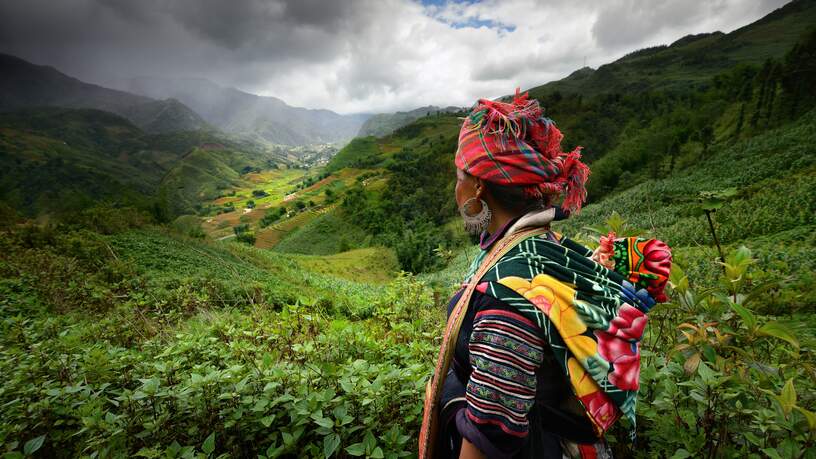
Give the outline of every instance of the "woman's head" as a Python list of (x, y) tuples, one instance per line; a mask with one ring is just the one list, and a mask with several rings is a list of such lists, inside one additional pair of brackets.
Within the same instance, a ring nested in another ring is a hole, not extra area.
[(461, 209), (464, 202), (461, 198), (489, 196), (496, 204), (510, 211), (518, 211), (538, 205), (549, 205), (560, 195), (564, 196), (562, 208), (569, 211), (579, 210), (585, 198), (585, 182), (590, 171), (580, 160), (580, 147), (568, 153), (562, 151), (560, 145), (562, 134), (551, 120), (544, 117), (537, 101), (528, 99), (526, 93), (522, 95), (517, 91), (512, 104), (480, 99), (464, 122), (460, 134), (455, 160), (457, 168), (457, 203)]
[(486, 229), (494, 215), (513, 216), (521, 215), (533, 210), (549, 207), (553, 196), (545, 195), (531, 194), (526, 186), (501, 185), (486, 181), (457, 168), (456, 173), (455, 200), (465, 222), (465, 228), (469, 233), (478, 234)]
[(554, 196), (530, 193), (528, 187), (513, 185), (502, 185), (486, 181), (457, 168), (455, 194), (457, 206), (461, 209), (468, 200), (472, 198), (485, 200), (491, 208), (499, 208), (510, 214), (518, 214), (536, 208), (546, 207), (550, 205)]

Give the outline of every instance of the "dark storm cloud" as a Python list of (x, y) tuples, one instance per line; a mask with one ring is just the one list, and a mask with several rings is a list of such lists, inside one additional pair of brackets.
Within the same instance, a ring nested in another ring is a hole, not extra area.
[(115, 10), (128, 20), (143, 20), (152, 16), (165, 16), (193, 37), (207, 44), (233, 52), (242, 58), (256, 58), (269, 61), (292, 59), (307, 60), (324, 60), (336, 54), (343, 41), (336, 38), (351, 34), (361, 26), (354, 21), (366, 19), (363, 1), (339, 1), (323, 2), (315, 0), (288, 0), (284, 1), (252, 0), (227, 1), (221, 0), (150, 0), (135, 2), (128, 0), (98, 0), (103, 4)]
[[(294, 62), (319, 62), (331, 59), (343, 50), (349, 37), (363, 26), (355, 22), (368, 19), (362, 2), (326, 2), (296, 0), (282, 1), (248, 0), (177, 0), (171, 1), (93, 0), (52, 1), (34, 0), (23, 2), (0, 2), (0, 47), (6, 51), (19, 53), (32, 60), (52, 63), (67, 71), (87, 78), (108, 68), (108, 73), (137, 74), (156, 73), (176, 75), (187, 73), (217, 76), (213, 64), (257, 69)], [(257, 83), (259, 78), (226, 70), (226, 74), (244, 84)]]

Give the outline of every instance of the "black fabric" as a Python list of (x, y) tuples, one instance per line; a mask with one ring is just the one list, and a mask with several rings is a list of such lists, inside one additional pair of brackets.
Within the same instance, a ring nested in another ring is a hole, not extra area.
[[(478, 430), (497, 429), (489, 433), (489, 437), (507, 439), (499, 444), (490, 444), (498, 451), (510, 451), (514, 453), (502, 457), (521, 458), (561, 457), (560, 437), (580, 443), (593, 443), (597, 440), (590, 422), (572, 393), (569, 384), (548, 347), (543, 362), (537, 373), (536, 402), (529, 415), (530, 430), (526, 439), (498, 433), (498, 428), (490, 425), (478, 426)], [(438, 457), (458, 457), (461, 444), (462, 433), (458, 431), (455, 420), (458, 413), (466, 408), (465, 389), (472, 370), (468, 348), (475, 315), (482, 310), (495, 309), (517, 312), (512, 306), (491, 296), (474, 291), (468, 306), (457, 341), (451, 368), (444, 383), (441, 401), (440, 434), (437, 445)], [(448, 317), (464, 290), (460, 289), (448, 303)]]

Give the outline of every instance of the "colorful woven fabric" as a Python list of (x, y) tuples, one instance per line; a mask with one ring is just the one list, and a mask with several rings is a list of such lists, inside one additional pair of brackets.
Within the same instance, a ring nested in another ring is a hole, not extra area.
[(544, 117), (537, 100), (528, 100), (528, 94), (519, 94), (518, 88), (514, 101), (509, 103), (480, 99), (462, 125), (455, 160), (456, 167), (470, 174), (496, 184), (526, 186), (525, 190), (533, 196), (564, 194), (563, 209), (572, 211), (579, 210), (586, 197), (585, 183), (589, 174), (589, 168), (580, 161), (580, 146), (567, 154), (561, 150), (562, 134), (552, 120)]
[(476, 314), (469, 343), (470, 363), (473, 369), (466, 388), (467, 411), (466, 415), (473, 423), (495, 425), (507, 434), (518, 437), (526, 437), (528, 430), (528, 414), (535, 400), (537, 384), (536, 371), (542, 362), (544, 342), (538, 337), (538, 328), (533, 322), (516, 312), (491, 308)]
[(558, 244), (542, 235), (526, 239), (508, 252), (479, 279), (476, 290), (512, 305), (526, 318), (542, 329), (559, 365), (569, 379), (574, 392), (585, 408), (599, 435), (607, 431), (617, 419), (624, 415), (634, 424), (640, 362), (639, 343), (647, 322), (646, 314), (657, 301), (664, 298), (662, 290), (671, 265), (671, 252), (661, 241), (626, 238), (614, 240), (616, 269), (612, 271), (592, 260), (592, 250), (563, 237)]

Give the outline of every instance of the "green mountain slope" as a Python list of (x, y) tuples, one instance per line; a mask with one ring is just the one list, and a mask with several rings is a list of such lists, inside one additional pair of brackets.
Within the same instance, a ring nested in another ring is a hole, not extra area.
[(48, 106), (97, 109), (115, 113), (128, 119), (145, 131), (155, 133), (201, 129), (209, 126), (197, 114), (177, 100), (156, 100), (83, 82), (63, 74), (52, 67), (35, 65), (16, 57), (0, 53), (0, 111), (10, 111)]
[(201, 131), (147, 134), (125, 119), (111, 113), (87, 109), (46, 108), (0, 114), (0, 184), (0, 199), (29, 216), (80, 209), (100, 200), (133, 204), (143, 207), (155, 202), (171, 214), (191, 212), (201, 199), (214, 198), (218, 190), (236, 182), (240, 174), (249, 170), (273, 167), (285, 161), (278, 153), (248, 142), (233, 140), (215, 132)]
[(382, 137), (392, 133), (397, 129), (410, 123), (415, 120), (425, 116), (429, 116), (438, 113), (456, 113), (462, 111), (462, 108), (450, 106), (443, 108), (435, 106), (427, 106), (403, 112), (376, 114), (365, 121), (357, 134), (358, 137), (365, 137), (369, 136)]

